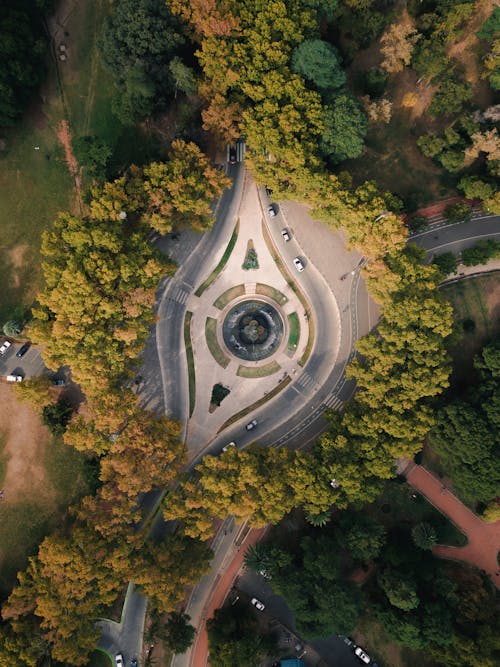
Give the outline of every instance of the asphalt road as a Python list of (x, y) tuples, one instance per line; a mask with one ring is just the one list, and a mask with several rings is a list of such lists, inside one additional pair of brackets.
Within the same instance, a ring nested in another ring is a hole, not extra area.
[[(288, 266), (296, 254), (304, 258), (305, 272), (293, 276), (304, 290), (313, 309), (318, 332), (313, 352), (301, 375), (305, 380), (293, 383), (270, 403), (256, 411), (259, 423), (255, 432), (246, 433), (243, 423), (226, 430), (223, 436), (214, 439), (203, 453), (218, 452), (227, 441), (236, 440), (243, 446), (257, 438), (268, 445), (296, 447), (303, 446), (322, 432), (325, 424), (322, 414), (326, 407), (340, 407), (354, 392), (353, 384), (344, 380), (344, 369), (352, 354), (353, 342), (373, 326), (376, 318), (359, 276), (360, 255), (345, 252), (340, 236), (335, 247), (335, 262), (329, 253), (305, 254), (301, 241), (301, 227), (310, 228), (305, 208), (287, 203), (269, 227), (276, 246)], [(237, 211), (243, 183), (244, 171), (242, 165), (236, 165), (229, 170), (234, 179), (233, 188), (225, 193), (219, 204), (215, 223), (210, 233), (203, 236), (194, 246), (193, 252), (182, 264), (175, 276), (162, 286), (155, 340), (163, 384), (163, 404), (166, 413), (176, 417), (186, 424), (188, 407), (187, 377), (183, 339), (183, 326), (186, 302), (190, 292), (207, 276), (226, 248), (237, 218)], [(451, 251), (457, 252), (483, 238), (500, 237), (500, 215), (444, 227), (436, 226), (411, 238), (430, 253)], [(339, 655), (336, 665), (348, 667), (359, 663), (346, 647), (334, 637), (332, 647), (323, 646), (324, 651)], [(325, 373), (324, 358), (336, 334), (339, 342), (338, 362)], [(134, 604), (124, 611), (123, 623), (128, 623), (127, 615), (145, 612), (145, 598), (134, 595)], [(337, 305), (337, 328), (333, 325), (331, 303), (325, 299), (325, 283), (335, 294)], [(283, 601), (274, 600), (270, 594), (269, 610), (278, 614), (285, 613)], [(284, 245), (279, 232), (283, 226), (293, 231), (292, 241)], [(249, 594), (256, 583), (249, 582)], [(347, 271), (348, 277), (340, 280)], [(140, 386), (140, 393), (147, 396)]]

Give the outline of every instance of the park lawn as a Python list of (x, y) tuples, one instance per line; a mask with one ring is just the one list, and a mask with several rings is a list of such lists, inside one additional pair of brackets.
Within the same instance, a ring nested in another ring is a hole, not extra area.
[(9, 384), (0, 384), (0, 421), (2, 428), (0, 435), (0, 460), (3, 464), (1, 487), (6, 495), (0, 502), (0, 597), (8, 593), (14, 584), (17, 572), (25, 567), (29, 556), (35, 554), (41, 540), (54, 529), (61, 526), (69, 506), (76, 503), (82, 496), (92, 492), (92, 473), (84, 455), (63, 443), (61, 439), (52, 437), (48, 429), (42, 424), (40, 416), (26, 403), (18, 402)]
[[(493, 340), (500, 333), (500, 284), (497, 274), (481, 276), (464, 280), (442, 287), (442, 292), (451, 303), (453, 307), (453, 317), (457, 333), (451, 338), (448, 348), (453, 360), (452, 386), (458, 390), (469, 385), (476, 375), (473, 365), (474, 358), (484, 346)], [(463, 323), (468, 320), (474, 322), (474, 329), (470, 331), (464, 331)]]
[(389, 529), (404, 525), (409, 528), (421, 522), (427, 522), (433, 525), (436, 529), (438, 537), (438, 543), (453, 546), (463, 546), (467, 543), (467, 539), (459, 529), (407, 483), (401, 483), (397, 480), (387, 481), (384, 491), (369, 508), (369, 512)]
[(89, 662), (87, 663), (87, 667), (112, 667), (112, 662), (108, 655), (102, 651), (96, 650), (90, 656)]

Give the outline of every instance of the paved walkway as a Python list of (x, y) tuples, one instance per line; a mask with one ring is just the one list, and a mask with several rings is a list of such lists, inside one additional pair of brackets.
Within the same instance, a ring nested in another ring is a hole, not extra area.
[(464, 561), (484, 571), (490, 578), (495, 586), (500, 590), (500, 566), (497, 560), (497, 555), (500, 550), (500, 521), (489, 524), (484, 522), (470, 510), (439, 480), (423, 467), (418, 465), (409, 463), (404, 473), (409, 483), (421, 493), (441, 512), (445, 515), (462, 530), (468, 539), (468, 544), (463, 547), (456, 547), (437, 545), (432, 552), (439, 557)]
[(235, 579), (243, 564), (244, 554), (249, 547), (261, 540), (268, 528), (254, 529), (250, 531), (238, 550), (230, 564), (223, 570), (223, 574), (218, 577), (214, 588), (209, 596), (209, 602), (207, 606), (203, 611), (202, 616), (197, 625), (197, 633), (195, 643), (192, 649), (189, 664), (195, 667), (203, 667), (207, 664), (208, 650), (208, 636), (206, 630), (206, 620), (212, 617), (215, 610), (223, 606), (224, 601), (233, 584)]

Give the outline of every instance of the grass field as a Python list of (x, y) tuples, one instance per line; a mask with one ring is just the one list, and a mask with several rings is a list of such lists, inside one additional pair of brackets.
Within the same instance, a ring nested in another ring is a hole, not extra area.
[(240, 365), (237, 370), (237, 375), (241, 377), (250, 378), (259, 378), (268, 376), (275, 373), (280, 370), (281, 366), (274, 360), (269, 363), (262, 366), (256, 367), (252, 367)]
[[(471, 378), (475, 378), (475, 371), (473, 367), (474, 358), (486, 344), (500, 333), (500, 282), (497, 274), (463, 280), (443, 287), (442, 292), (452, 304), (456, 332), (448, 346), (453, 362), (452, 384), (458, 388), (471, 384)], [(470, 331), (464, 331), (464, 322), (469, 321), (474, 322), (474, 329)]]
[(438, 536), (438, 542), (452, 546), (464, 546), (467, 542), (463, 533), (422, 496), (414, 491), (413, 487), (405, 483), (401, 484), (396, 481), (387, 482), (384, 492), (370, 507), (369, 511), (388, 528), (407, 525), (411, 526), (423, 521), (431, 523), (436, 529)]
[(266, 296), (272, 299), (281, 305), (283, 305), (289, 300), (282, 292), (271, 286), (261, 283), (257, 283), (256, 288), (256, 293)]
[(205, 281), (199, 285), (195, 292), (196, 296), (200, 297), (203, 293), (217, 278), (224, 268), (230, 256), (238, 238), (239, 226), (239, 221), (238, 219), (232, 234), (227, 246), (218, 264)]
[(0, 488), (5, 492), (0, 504), (0, 598), (11, 589), (18, 571), (25, 567), (28, 556), (36, 553), (39, 542), (53, 529), (62, 525), (69, 506), (93, 490), (93, 471), (83, 454), (64, 444), (60, 438), (55, 438), (42, 423), (40, 415), (28, 403), (18, 401), (11, 386), (3, 382), (0, 386)]
[(100, 651), (97, 650), (91, 654), (90, 659), (86, 667), (112, 667), (112, 663), (108, 655)]
[(245, 288), (243, 284), (230, 288), (216, 299), (213, 305), (221, 310), (233, 300), (245, 294)]
[(300, 336), (300, 324), (298, 316), (296, 312), (294, 312), (288, 315), (289, 333), (288, 344), (288, 348), (292, 353), (296, 349)]
[(205, 325), (205, 334), (208, 347), (212, 355), (218, 364), (224, 368), (226, 368), (230, 362), (229, 358), (225, 355), (218, 342), (216, 333), (217, 329), (217, 320), (208, 316)]
[(194, 359), (191, 336), (191, 326), (192, 312), (187, 311), (185, 316), (184, 325), (184, 340), (186, 352), (188, 371), (189, 401), (189, 416), (191, 416), (194, 410), (195, 405), (196, 387), (196, 379)]

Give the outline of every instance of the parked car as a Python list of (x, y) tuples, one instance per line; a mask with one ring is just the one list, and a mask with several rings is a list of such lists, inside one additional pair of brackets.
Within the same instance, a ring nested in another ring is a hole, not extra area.
[(357, 657), (365, 664), (369, 664), (371, 661), (370, 657), (365, 653), (361, 647), (357, 647), (354, 652)]
[(236, 146), (231, 146), (229, 147), (229, 151), (228, 162), (231, 164), (236, 164), (237, 158)]
[(10, 341), (6, 340), (0, 347), (0, 355), (1, 355), (5, 354), (12, 344)]
[(16, 357), (20, 358), (24, 356), (29, 349), (31, 345), (31, 342), (25, 342), (17, 352), (16, 355)]
[(130, 663), (130, 667), (138, 667), (138, 662), (136, 658), (133, 658)]
[(55, 386), (65, 386), (66, 383), (64, 379), (58, 378), (56, 378), (52, 380), (52, 384)]
[(294, 265), (298, 272), (302, 272), (304, 270), (304, 266), (301, 261), (300, 258), (297, 257), (293, 259), (293, 261)]
[(258, 423), (256, 419), (253, 419), (252, 421), (247, 424), (245, 428), (246, 428), (247, 431), (253, 430), (257, 425), (257, 423)]
[(20, 375), (7, 375), (6, 378), (7, 382), (21, 382), (23, 381), (23, 377)]
[(272, 204), (268, 206), (267, 210), (270, 217), (275, 217), (277, 214), (277, 210), (276, 205)]
[(281, 234), (285, 242), (291, 241), (290, 240), (291, 238), (289, 233), (287, 229), (282, 229), (281, 232)]
[(124, 667), (124, 663), (122, 654), (116, 654), (115, 658), (116, 666), (117, 667)]
[(230, 447), (235, 447), (236, 445), (237, 444), (233, 441), (229, 443), (222, 448), (222, 452), (226, 452)]
[(252, 598), (251, 603), (254, 607), (260, 611), (262, 611), (266, 608), (265, 607), (264, 603), (263, 603), (256, 598)]
[(353, 648), (353, 649), (356, 648), (356, 645), (353, 639), (352, 638), (345, 636), (340, 636), (340, 637), (346, 645)]

